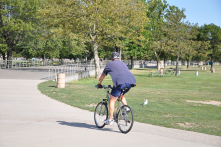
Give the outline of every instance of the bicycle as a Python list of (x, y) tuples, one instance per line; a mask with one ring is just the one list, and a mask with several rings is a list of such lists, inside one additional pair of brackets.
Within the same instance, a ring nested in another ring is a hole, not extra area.
[[(124, 88), (121, 92), (121, 93), (117, 100), (118, 102), (118, 106), (115, 110), (113, 117), (115, 123), (116, 122), (118, 125), (118, 127), (121, 132), (126, 134), (127, 133), (132, 129), (134, 121), (134, 117), (133, 112), (130, 106), (126, 105), (123, 105), (120, 99), (124, 91), (128, 89), (126, 88)], [(103, 99), (103, 101), (98, 103), (95, 109), (94, 115), (94, 119), (95, 123), (98, 128), (102, 128), (106, 125), (104, 122), (108, 117), (108, 107), (110, 96), (110, 92), (109, 92), (112, 88), (109, 84), (106, 88), (104, 84), (103, 87), (103, 88), (107, 90), (107, 94), (105, 99)], [(97, 87), (97, 85), (94, 86)]]

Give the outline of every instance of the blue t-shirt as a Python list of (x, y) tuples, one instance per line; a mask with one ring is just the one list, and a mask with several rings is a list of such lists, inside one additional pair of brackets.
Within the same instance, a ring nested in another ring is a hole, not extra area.
[(129, 70), (126, 64), (123, 62), (119, 60), (114, 60), (116, 61), (112, 61), (108, 63), (103, 72), (104, 75), (107, 75), (109, 73), (112, 78), (113, 83), (113, 87), (116, 87), (123, 84), (131, 84), (136, 85), (136, 80), (134, 76)]

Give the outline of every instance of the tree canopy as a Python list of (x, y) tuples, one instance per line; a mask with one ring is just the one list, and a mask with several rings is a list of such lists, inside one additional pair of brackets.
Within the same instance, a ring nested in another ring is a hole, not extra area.
[(215, 25), (216, 24), (208, 24), (210, 25), (205, 25), (200, 28), (199, 40), (200, 39), (202, 41), (208, 41), (210, 45), (209, 47), (210, 53), (209, 51), (209, 55), (211, 58), (211, 68), (212, 70), (213, 66), (214, 57), (218, 59), (219, 61), (220, 57), (221, 56), (219, 56), (221, 52), (221, 29), (220, 27)]
[(69, 1), (51, 0), (47, 0), (47, 3), (44, 8), (40, 11), (41, 15), (46, 19), (44, 20), (48, 27), (52, 28), (51, 27), (55, 28), (52, 33), (54, 32), (64, 35), (64, 36), (69, 35), (71, 38), (78, 39), (83, 42), (90, 42), (93, 46), (94, 55), (96, 71), (96, 77), (99, 78), (100, 74), (100, 68), (98, 58), (98, 47), (102, 45), (104, 41), (122, 37), (123, 38), (130, 38), (133, 40), (145, 40), (141, 34), (144, 28), (148, 21), (148, 19), (146, 16), (147, 7), (144, 3), (138, 0), (126, 0), (128, 1), (120, 0), (103, 0), (99, 1), (95, 0), (85, 1)]
[(1, 35), (4, 39), (8, 47), (7, 54), (7, 58), (8, 60), (12, 60), (12, 52), (13, 48), (20, 40), (23, 36), (24, 36), (25, 32), (32, 30), (35, 25), (37, 24), (37, 20), (36, 18), (38, 9), (41, 4), (41, 0), (1, 0), (0, 5), (0, 29)]
[(101, 74), (99, 62), (99, 58), (104, 58), (109, 59), (111, 52), (118, 51), (125, 61), (130, 59), (132, 64), (134, 59), (143, 60), (147, 60), (156, 59), (157, 61), (169, 59), (173, 60), (176, 58), (177, 62), (176, 69), (176, 76), (178, 71), (178, 60), (187, 60), (188, 64), (192, 60), (208, 60), (212, 61), (211, 69), (213, 66), (213, 60), (220, 61), (221, 57), (220, 40), (220, 27), (213, 24), (205, 25), (200, 27), (185, 20), (185, 9), (180, 9), (175, 6), (171, 6), (164, 0), (126, 0), (85, 0), (81, 1), (59, 0), (2, 0), (0, 3), (0, 52), (4, 59), (7, 52), (7, 59), (11, 60), (13, 55), (16, 56), (21, 55), (27, 58), (38, 57), (53, 59), (54, 58), (85, 58), (94, 59), (95, 63), (96, 77), (97, 79)]

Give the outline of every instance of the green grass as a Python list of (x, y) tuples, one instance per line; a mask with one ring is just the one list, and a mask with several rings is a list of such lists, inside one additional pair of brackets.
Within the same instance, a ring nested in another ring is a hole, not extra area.
[[(164, 77), (149, 77), (150, 71), (156, 71), (156, 69), (136, 69), (131, 71), (135, 76), (137, 80), (137, 86), (131, 89), (129, 93), (125, 95), (128, 103), (132, 108), (134, 112), (135, 120), (140, 122), (172, 128), (192, 131), (221, 136), (221, 104), (220, 106), (208, 104), (187, 102), (187, 100), (196, 101), (217, 101), (221, 102), (221, 66), (215, 66), (216, 73), (212, 73), (208, 70), (210, 66), (207, 66), (207, 71), (198, 70), (200, 75), (195, 75), (195, 70), (192, 66), (189, 70), (184, 69), (178, 77), (166, 74)], [(38, 85), (39, 90), (44, 94), (54, 99), (76, 107), (93, 111), (95, 107), (90, 107), (89, 104), (96, 104), (102, 100), (106, 95), (106, 91), (103, 89), (97, 89), (93, 86), (99, 81), (93, 77), (82, 79), (78, 81), (74, 81), (66, 84), (66, 88), (62, 89), (56, 88), (56, 82), (52, 81), (43, 82)], [(105, 85), (112, 85), (112, 81), (110, 76), (107, 76), (102, 84)], [(148, 99), (148, 105), (144, 106), (139, 105), (146, 99)]]

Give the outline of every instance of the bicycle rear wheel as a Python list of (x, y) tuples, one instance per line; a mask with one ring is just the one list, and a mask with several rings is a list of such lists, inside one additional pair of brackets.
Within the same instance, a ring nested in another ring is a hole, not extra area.
[(122, 106), (118, 112), (117, 116), (118, 120), (118, 122), (117, 120), (119, 130), (123, 133), (127, 133), (132, 129), (134, 121), (134, 117), (132, 109), (127, 105), (123, 105), (125, 106)]
[(98, 128), (103, 128), (105, 126), (104, 119), (105, 121), (108, 117), (108, 112), (107, 105), (102, 102), (98, 103), (98, 104), (95, 109), (94, 115), (94, 119), (95, 123)]

